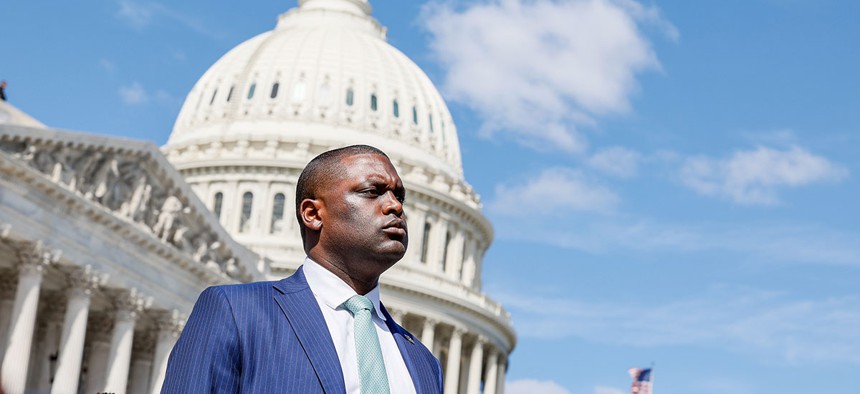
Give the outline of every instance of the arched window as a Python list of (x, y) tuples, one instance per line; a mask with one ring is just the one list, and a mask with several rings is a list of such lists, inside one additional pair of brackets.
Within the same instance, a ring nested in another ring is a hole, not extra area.
[(253, 195), (250, 191), (243, 194), (242, 205), (242, 209), (240, 221), (240, 227), (239, 231), (243, 233), (248, 231), (250, 227), (251, 215), (252, 208), (253, 202)]
[(275, 82), (272, 87), (270, 95), (270, 99), (271, 97), (273, 99), (277, 97), (279, 88), (279, 82)]
[(319, 102), (327, 105), (330, 104), (331, 96), (330, 88), (327, 82), (320, 87), (319, 96)]
[(372, 111), (377, 111), (377, 96), (374, 94), (372, 94), (370, 100), (370, 106)]
[(231, 86), (228, 92), (227, 99), (226, 97), (226, 102), (230, 102), (232, 97), (233, 91), (234, 93), (234, 87), (236, 86)]
[(279, 233), (283, 230), (284, 222), (284, 216), (285, 196), (283, 193), (279, 193), (274, 196), (272, 215), (270, 229), (270, 233), (274, 234)]
[(422, 244), (421, 261), (427, 264), (428, 250), (428, 244), (430, 233), (432, 229), (432, 225), (428, 222), (425, 222)]
[(447, 264), (449, 248), (451, 239), (451, 232), (449, 231), (447, 232), (446, 233), (446, 237), (445, 241), (444, 252), (442, 262), (442, 271), (445, 272), (447, 267)]
[(412, 109), (413, 117), (413, 122), (416, 126), (418, 123), (418, 116), (417, 109), (414, 105)]
[(214, 102), (217, 95), (217, 87), (213, 92), (212, 97), (211, 97), (209, 105), (211, 106)]
[(216, 217), (216, 218), (220, 219), (221, 212), (222, 208), (223, 198), (223, 193), (219, 192), (218, 192), (214, 195), (213, 208), (213, 212)]
[(433, 119), (432, 114), (429, 114), (428, 116), (428, 120), (429, 126), (431, 133), (435, 131), (434, 130)]
[(254, 95), (256, 87), (256, 83), (252, 83), (249, 88), (247, 95), (247, 99), (252, 99)]
[(397, 99), (393, 100), (393, 114), (395, 118), (399, 118), (399, 105)]
[(303, 101), (305, 94), (305, 85), (303, 81), (299, 81), (295, 86), (293, 90), (293, 95), (292, 99), (294, 103), (300, 103)]
[(354, 102), (354, 92), (352, 88), (351, 87), (347, 89), (346, 96), (346, 105), (348, 106), (352, 106)]

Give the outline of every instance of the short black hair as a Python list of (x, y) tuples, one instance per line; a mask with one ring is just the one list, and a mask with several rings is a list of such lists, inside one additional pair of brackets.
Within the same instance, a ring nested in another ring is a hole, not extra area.
[(331, 150), (321, 153), (310, 161), (303, 170), (299, 177), (296, 186), (296, 214), (302, 239), (304, 240), (306, 229), (302, 220), (300, 209), (302, 201), (306, 199), (315, 199), (320, 188), (330, 184), (333, 178), (341, 173), (343, 169), (339, 165), (343, 158), (364, 154), (377, 154), (389, 158), (382, 150), (368, 145), (353, 145)]

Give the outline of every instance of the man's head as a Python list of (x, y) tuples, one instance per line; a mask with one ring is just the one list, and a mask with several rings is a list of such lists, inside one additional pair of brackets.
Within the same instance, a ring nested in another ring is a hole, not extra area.
[(363, 145), (356, 145), (326, 152), (311, 160), (300, 176), (296, 188), (296, 203), (297, 215), (305, 250), (314, 260), (322, 264), (329, 263), (338, 269), (364, 277), (379, 275), (401, 258), (405, 253), (408, 241), (403, 203), (405, 192), (402, 182), (386, 154), (374, 147)]
[(6, 81), (0, 81), (0, 87), (5, 88), (7, 85)]

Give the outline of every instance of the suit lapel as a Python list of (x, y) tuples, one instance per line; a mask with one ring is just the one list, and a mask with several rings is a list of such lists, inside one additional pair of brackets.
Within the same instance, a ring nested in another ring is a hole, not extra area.
[(424, 387), (432, 387), (424, 383), (424, 377), (415, 363), (420, 361), (420, 349), (415, 343), (415, 339), (412, 335), (401, 328), (394, 321), (384, 306), (380, 303), (382, 311), (386, 318), (386, 323), (395, 340), (409, 372), (416, 390), (416, 394), (422, 394), (426, 392)]
[(325, 321), (314, 296), (307, 284), (301, 266), (295, 274), (278, 282), (273, 285), (277, 291), (274, 298), (288, 320), (313, 367), (326, 393), (345, 393), (345, 387), (342, 370), (335, 348)]

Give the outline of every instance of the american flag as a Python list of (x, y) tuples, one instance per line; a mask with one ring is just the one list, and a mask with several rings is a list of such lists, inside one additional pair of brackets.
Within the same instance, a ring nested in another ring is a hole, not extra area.
[(628, 371), (633, 381), (630, 392), (633, 394), (652, 394), (652, 369), (648, 368), (644, 369), (640, 368), (632, 368)]

